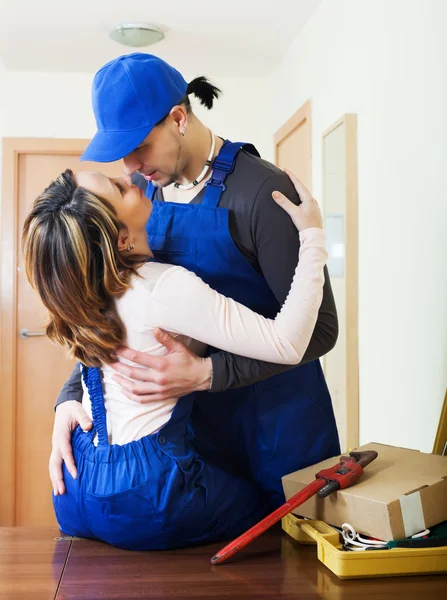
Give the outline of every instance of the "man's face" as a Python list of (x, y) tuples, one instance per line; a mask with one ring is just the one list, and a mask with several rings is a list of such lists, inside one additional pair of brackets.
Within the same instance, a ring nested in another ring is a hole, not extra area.
[(171, 112), (166, 119), (152, 130), (139, 147), (123, 159), (126, 174), (130, 175), (137, 171), (143, 175), (147, 181), (151, 181), (156, 187), (166, 187), (178, 179), (185, 167), (185, 161), (182, 150), (180, 126)]

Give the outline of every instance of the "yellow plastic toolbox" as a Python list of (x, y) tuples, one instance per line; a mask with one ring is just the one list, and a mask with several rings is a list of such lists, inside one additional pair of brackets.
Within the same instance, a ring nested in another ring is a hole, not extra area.
[(417, 575), (426, 574), (447, 573), (447, 546), (415, 549), (403, 548), (357, 552), (343, 551), (339, 532), (322, 521), (300, 519), (291, 513), (282, 519), (282, 529), (301, 544), (317, 544), (318, 559), (328, 568), (341, 579)]

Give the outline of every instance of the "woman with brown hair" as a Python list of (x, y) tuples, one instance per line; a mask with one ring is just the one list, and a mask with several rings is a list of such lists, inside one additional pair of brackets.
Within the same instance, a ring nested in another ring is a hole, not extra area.
[(276, 319), (267, 319), (215, 291), (189, 270), (155, 261), (149, 248), (146, 226), (151, 213), (152, 203), (128, 177), (110, 179), (98, 173), (80, 172), (75, 176), (67, 169), (39, 196), (24, 225), (23, 240), (27, 275), (50, 314), (47, 336), (66, 347), (81, 362), (84, 384), (83, 406), (93, 419), (94, 429), (87, 433), (78, 428), (73, 434), (73, 448), (78, 468), (78, 478), (74, 480), (64, 468), (66, 494), (53, 493), (54, 506), (60, 527), (67, 534), (98, 539), (128, 549), (162, 549), (224, 539), (241, 533), (263, 515), (266, 509), (255, 485), (210, 463), (196, 451), (188, 421), (195, 395), (142, 405), (128, 399), (113, 379), (117, 348), (124, 343), (139, 351), (161, 356), (166, 350), (153, 336), (157, 326), (181, 337), (203, 355), (208, 345), (262, 360), (286, 364), (299, 364), (311, 337), (321, 301), (326, 255), (321, 215), (315, 201), (298, 180), (293, 181), (303, 203), (297, 207), (276, 191), (273, 199), (289, 214), (300, 233), (300, 257), (289, 294)]

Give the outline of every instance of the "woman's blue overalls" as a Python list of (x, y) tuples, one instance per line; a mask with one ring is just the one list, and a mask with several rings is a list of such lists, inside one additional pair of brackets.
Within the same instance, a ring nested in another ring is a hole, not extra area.
[[(254, 485), (204, 461), (191, 443), (192, 434), (189, 421), (194, 395), (180, 398), (168, 423), (156, 433), (124, 445), (109, 445), (100, 369), (83, 367), (83, 376), (91, 399), (94, 430), (85, 434), (79, 427), (73, 432), (72, 445), (79, 476), (75, 481), (63, 465), (63, 473), (67, 493), (52, 497), (59, 528), (68, 535), (97, 539), (124, 549), (135, 550), (150, 550), (176, 548), (231, 538), (240, 534), (264, 516), (266, 507)], [(96, 433), (98, 437), (97, 447), (93, 442)]]
[[(197, 393), (191, 423), (194, 434), (194, 444), (207, 458), (257, 483), (264, 491), (271, 508), (284, 501), (281, 479), (283, 475), (339, 454), (339, 442), (331, 400), (319, 361), (316, 360), (247, 387), (215, 394), (205, 392)], [(254, 146), (226, 141), (214, 162), (212, 176), (206, 185), (202, 204), (182, 204), (154, 201), (152, 214), (147, 226), (149, 244), (156, 258), (165, 262), (180, 265), (194, 272), (213, 288), (267, 317), (275, 317), (280, 307), (266, 281), (243, 257), (231, 238), (228, 222), (229, 209), (219, 207), (220, 198), (226, 191), (225, 179), (233, 171), (240, 147), (258, 155)], [(153, 199), (154, 188), (150, 182), (147, 193)]]

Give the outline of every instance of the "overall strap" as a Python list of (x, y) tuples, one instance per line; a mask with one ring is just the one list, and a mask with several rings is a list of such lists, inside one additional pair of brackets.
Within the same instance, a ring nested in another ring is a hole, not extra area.
[(147, 185), (146, 191), (145, 195), (152, 201), (154, 201), (155, 194), (156, 188), (152, 182), (153, 181), (149, 181)]
[(241, 142), (231, 142), (226, 139), (220, 151), (214, 160), (212, 166), (212, 173), (211, 178), (205, 183), (205, 194), (202, 202), (202, 206), (206, 206), (212, 208), (217, 208), (223, 193), (226, 189), (225, 181), (227, 177), (234, 169), (238, 153), (243, 148), (255, 156), (260, 156), (254, 145)]
[(100, 369), (96, 367), (86, 367), (82, 364), (82, 375), (89, 394), (92, 410), (93, 424), (98, 436), (98, 446), (109, 446), (108, 438), (106, 412), (105, 409), (103, 389)]

